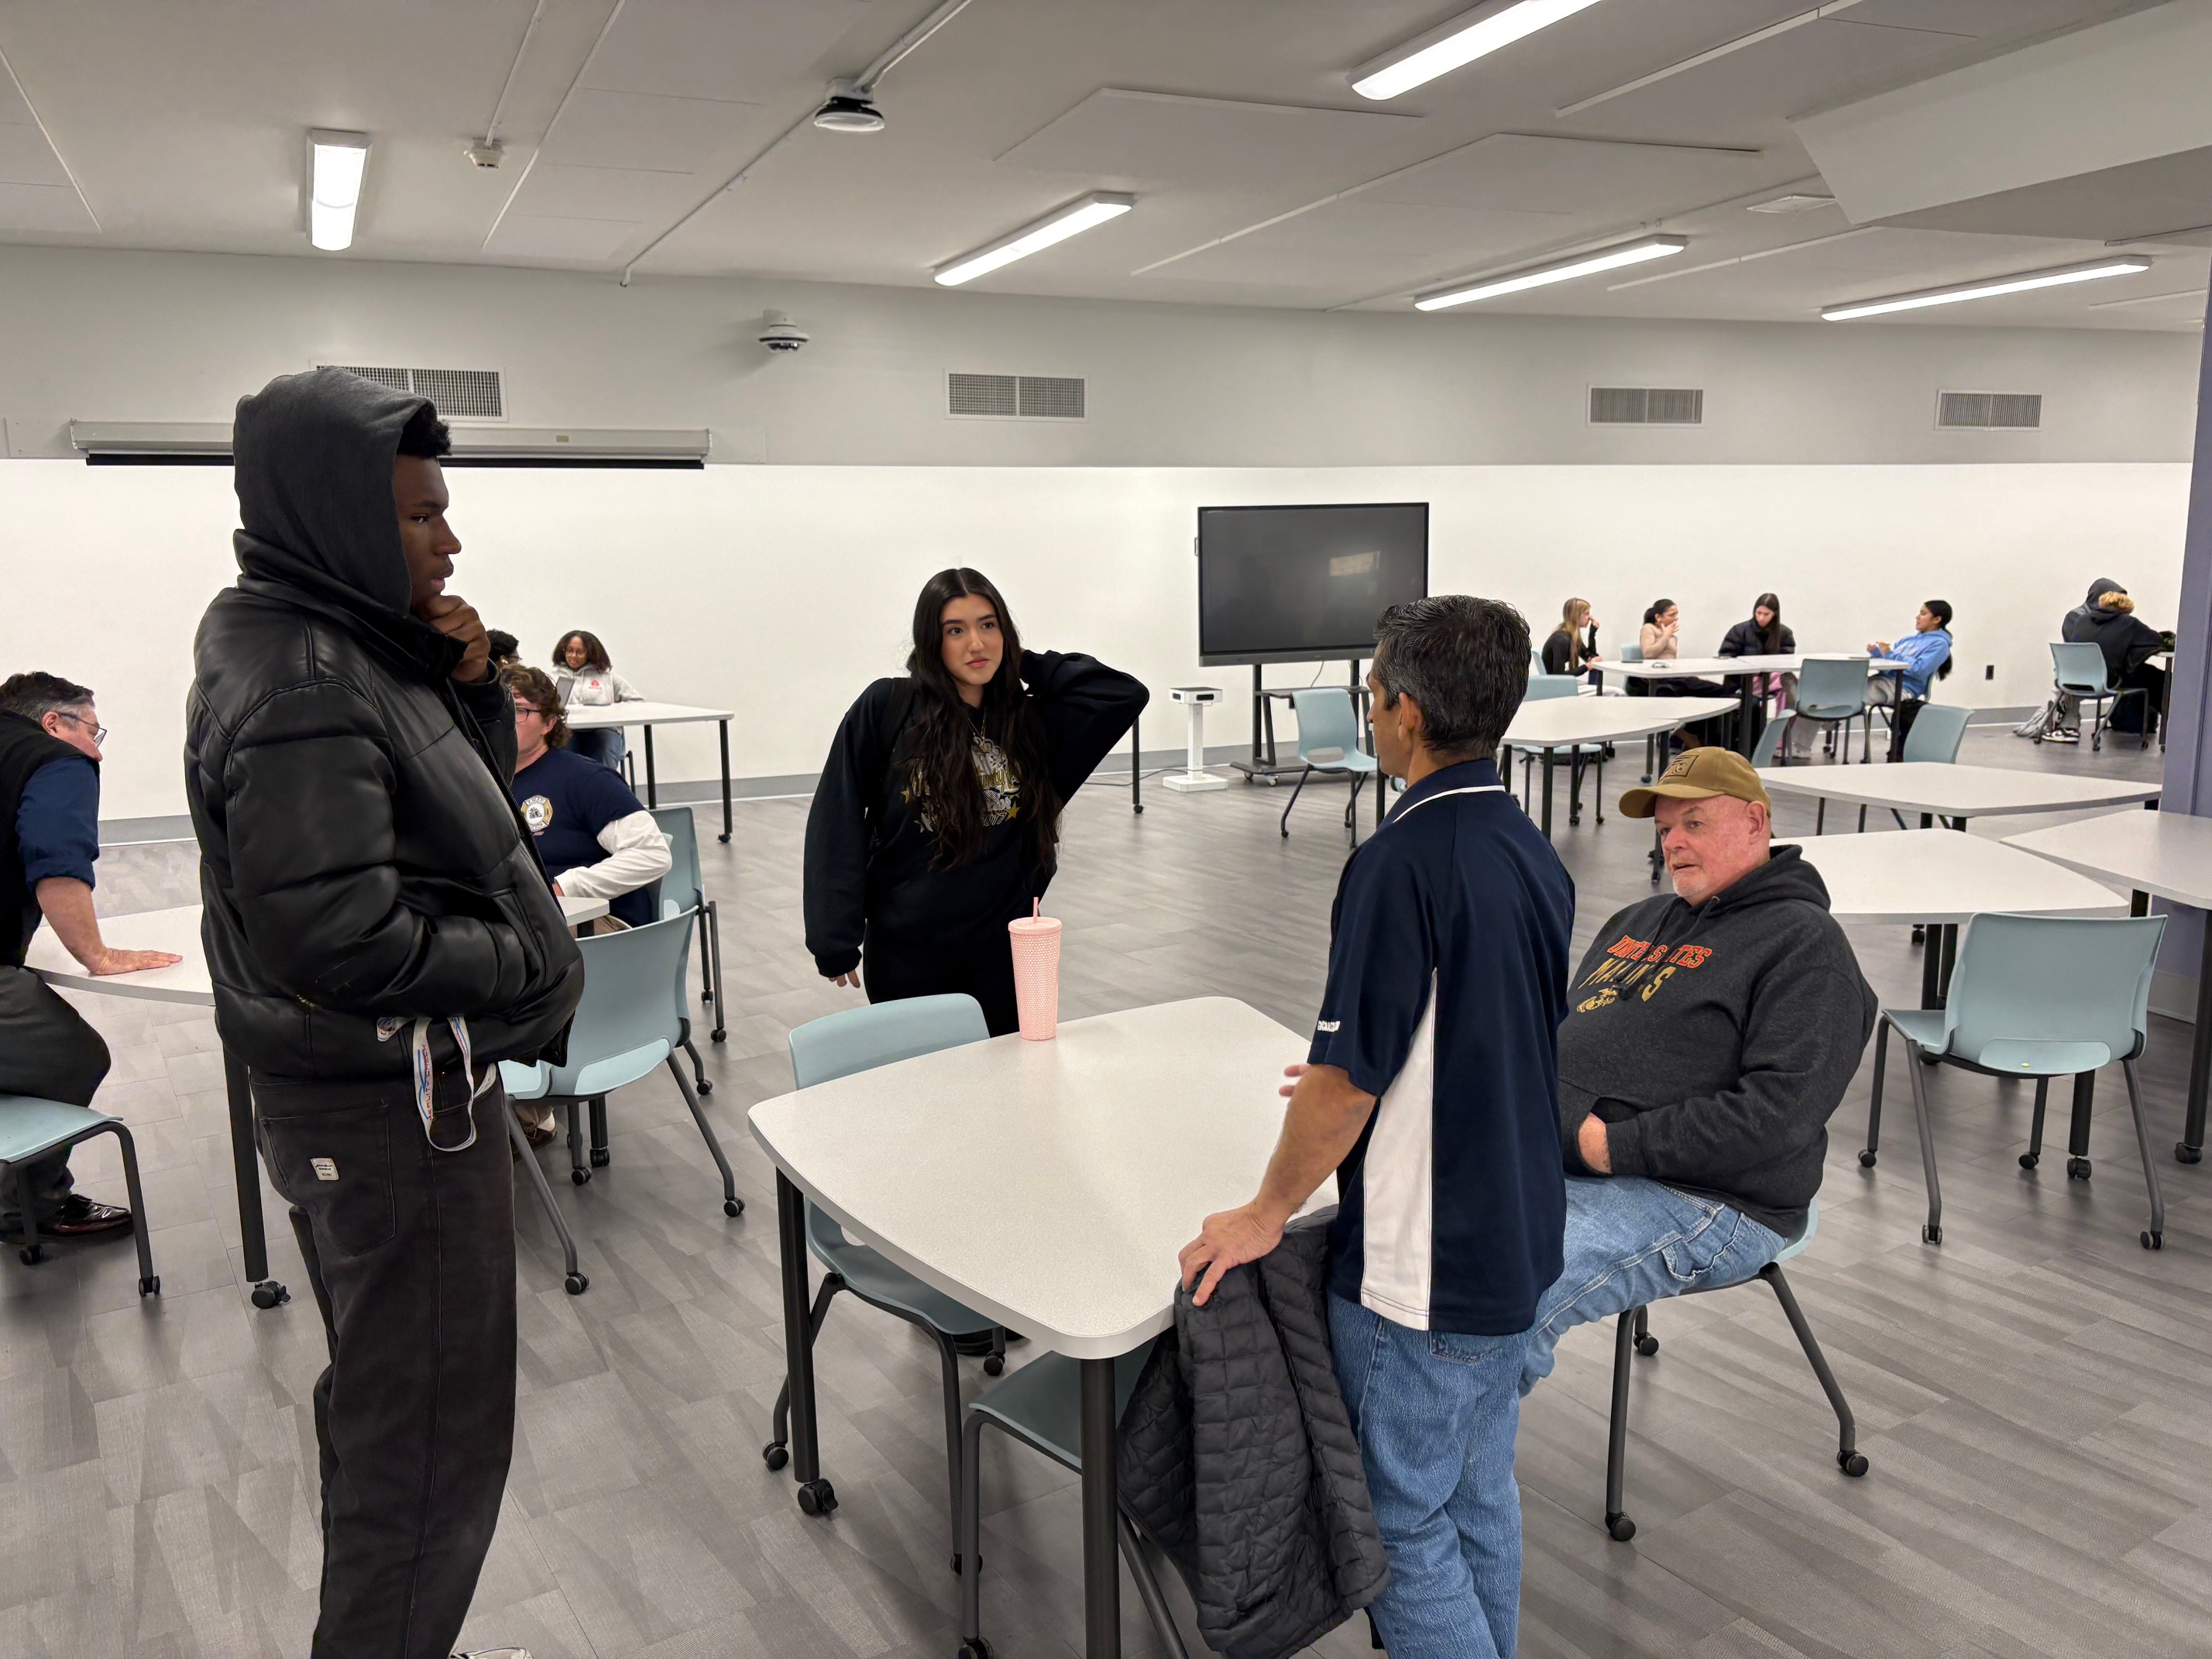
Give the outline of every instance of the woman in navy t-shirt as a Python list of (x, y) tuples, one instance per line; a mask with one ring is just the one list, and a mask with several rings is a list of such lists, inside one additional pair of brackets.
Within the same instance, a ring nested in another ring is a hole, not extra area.
[(565, 749), (568, 734), (560, 699), (549, 677), (535, 667), (514, 666), (503, 674), (516, 706), (517, 760), (513, 790), (556, 895), (608, 899), (611, 916), (627, 927), (653, 921), (651, 888), (672, 869), (672, 854), (657, 823), (616, 772)]

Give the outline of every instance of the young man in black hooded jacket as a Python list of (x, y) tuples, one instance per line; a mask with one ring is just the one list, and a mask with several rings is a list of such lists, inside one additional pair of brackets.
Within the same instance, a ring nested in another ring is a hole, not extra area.
[(204, 937), (222, 1040), (251, 1071), (261, 1154), (290, 1214), (330, 1341), (331, 1364), (314, 1389), (325, 1548), (313, 1659), (446, 1659), (459, 1633), (496, 1521), (512, 1448), (516, 1355), (513, 1179), (497, 1060), (561, 1055), (583, 969), (507, 789), (515, 753), (512, 702), (489, 667), (484, 632), (472, 608), (443, 589), (460, 544), (446, 524), (445, 428), (429, 403), (333, 368), (278, 379), (239, 404), (234, 427), (240, 580), (211, 603), (197, 636), (185, 757), (188, 799), (203, 856)]

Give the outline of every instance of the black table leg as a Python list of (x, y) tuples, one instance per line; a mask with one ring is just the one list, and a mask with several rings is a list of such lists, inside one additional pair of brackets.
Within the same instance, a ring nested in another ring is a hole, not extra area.
[(2204, 913), (2193, 1048), (2184, 1134), (2174, 1152), (2178, 1162), (2194, 1164), (2201, 1160), (2206, 1124), (2208, 1076), (2212, 1076), (2212, 913)]
[(266, 1310), (289, 1300), (288, 1287), (269, 1277), (266, 1243), (253, 1110), (247, 1066), (225, 1045), (223, 1054), (227, 1097), (246, 1273), (252, 1285), (251, 1298), (255, 1306)]
[(2131, 892), (2130, 914), (2131, 918), (2142, 918), (2148, 916), (2148, 893), (2137, 890)]
[(649, 724), (643, 728), (643, 734), (647, 778), (647, 808), (657, 808), (657, 787), (653, 729)]
[(1754, 695), (1755, 676), (1747, 675), (1741, 678), (1735, 748), (1738, 752), (1747, 756), (1752, 752), (1757, 736), (1753, 725)]
[(1120, 1659), (1117, 1459), (1118, 1428), (1115, 1410), (1115, 1367), (1113, 1358), (1080, 1361), (1083, 1544), (1087, 1659)]
[(1942, 928), (1930, 924), (1927, 928), (1923, 950), (1922, 1000), (1920, 1006), (1924, 1010), (1940, 1009), (1944, 1006), (1941, 975), (1942, 948), (1941, 939)]
[(731, 841), (733, 828), (732, 780), (729, 751), (728, 720), (718, 721), (724, 818), (724, 830), (718, 840), (726, 844)]
[(1547, 748), (1542, 751), (1541, 759), (1542, 774), (1540, 827), (1547, 841), (1552, 833), (1553, 789), (1553, 750)]
[(799, 1508), (810, 1516), (827, 1515), (837, 1506), (831, 1482), (821, 1476), (811, 1335), (805, 1200), (800, 1191), (779, 1170), (777, 1177), (778, 1231), (782, 1282), (790, 1420), (788, 1442)]
[(1132, 772), (1131, 783), (1133, 813), (1141, 815), (1145, 811), (1141, 796), (1142, 755), (1139, 719), (1133, 717), (1131, 730), (1132, 752)]

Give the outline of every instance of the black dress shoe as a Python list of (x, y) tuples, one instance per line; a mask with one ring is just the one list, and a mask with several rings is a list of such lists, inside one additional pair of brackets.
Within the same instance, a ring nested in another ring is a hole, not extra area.
[(131, 1230), (133, 1221), (131, 1212), (126, 1208), (94, 1202), (81, 1194), (73, 1194), (64, 1200), (55, 1214), (40, 1224), (39, 1232), (44, 1237), (60, 1238), (79, 1238)]

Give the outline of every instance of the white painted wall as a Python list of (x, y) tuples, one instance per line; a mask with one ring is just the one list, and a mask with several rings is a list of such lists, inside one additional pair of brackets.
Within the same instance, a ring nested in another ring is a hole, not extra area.
[[(1545, 632), (1569, 592), (1590, 598), (1615, 641), (1662, 592), (1682, 603), (1688, 645), (1709, 650), (1761, 588), (1776, 589), (1805, 649), (1847, 649), (1905, 628), (1919, 599), (1945, 596), (1959, 606), (1960, 666), (1942, 697), (1987, 706), (2032, 702), (2047, 690), (2047, 641), (2094, 576), (2121, 580), (2154, 624), (2170, 620), (2177, 598), (2188, 467), (2156, 464), (1924, 465), (970, 468), (945, 466), (720, 467), (694, 473), (456, 470), (453, 520), (465, 545), (455, 586), (540, 659), (562, 629), (590, 626), (649, 696), (732, 708), (734, 769), (756, 777), (816, 770), (842, 711), (867, 678), (897, 671), (914, 593), (927, 574), (950, 562), (978, 565), (1001, 585), (1030, 643), (1091, 651), (1139, 675), (1158, 698), (1147, 746), (1179, 742), (1181, 723), (1161, 694), (1172, 683), (1249, 684), (1247, 671), (1198, 668), (1192, 536), (1200, 504), (1421, 499), (1432, 502), (1432, 587), (1508, 598)], [(193, 628), (210, 596), (230, 579), (231, 479), (225, 469), (94, 469), (57, 460), (0, 465), (0, 569), (7, 573), (0, 665), (46, 667), (94, 684), (112, 737), (103, 815), (158, 817), (183, 810), (179, 757)], [(666, 734), (663, 777), (705, 778), (714, 772), (711, 727)], [(1244, 735), (1243, 708), (1233, 702), (1208, 728), (1218, 744)], [(1274, 668), (1270, 684), (1304, 684), (1310, 670)]]

